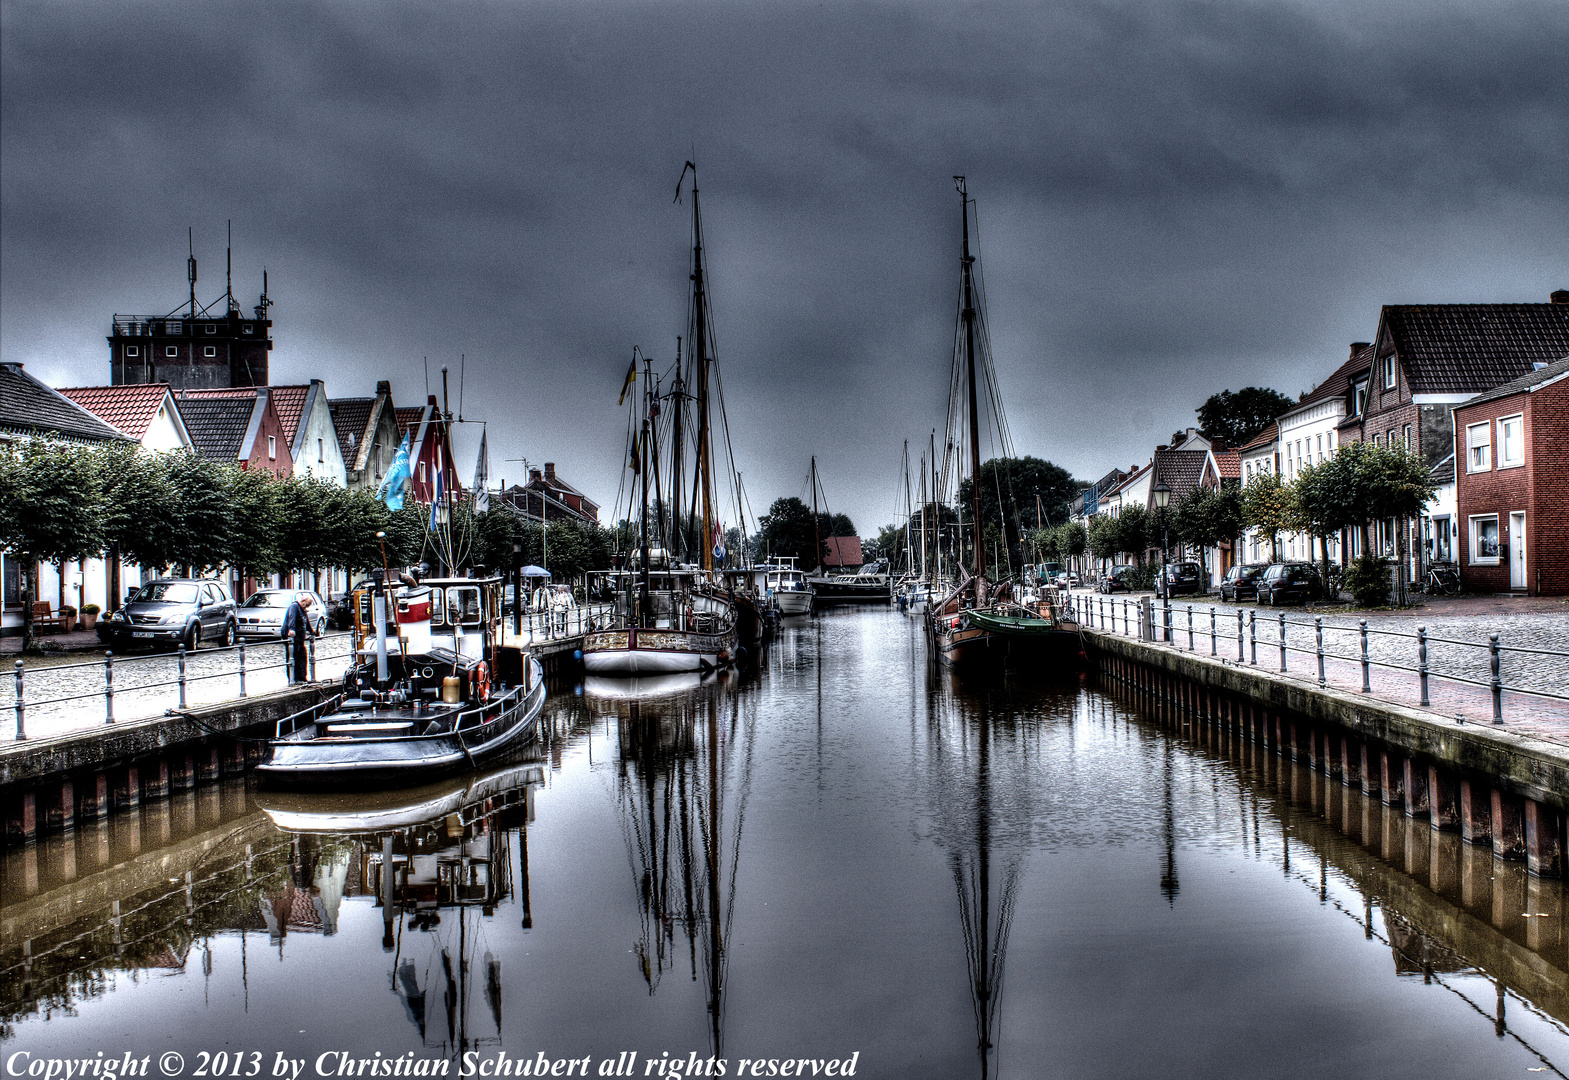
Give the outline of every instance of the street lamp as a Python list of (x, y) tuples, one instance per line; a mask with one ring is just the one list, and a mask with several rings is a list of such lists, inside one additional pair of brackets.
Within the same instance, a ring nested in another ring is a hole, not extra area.
[[(1152, 490), (1153, 499), (1160, 518), (1162, 531), (1162, 560), (1161, 575), (1165, 573), (1168, 557), (1168, 527), (1166, 510), (1170, 500), (1171, 490), (1169, 486), (1162, 481), (1155, 484)], [(1165, 591), (1169, 592), (1169, 586)]]
[(520, 543), (515, 541), (512, 546), (514, 558), (514, 597), (513, 630), (515, 637), (521, 634), (522, 613), (524, 601), (524, 580), (522, 576), (522, 547)]

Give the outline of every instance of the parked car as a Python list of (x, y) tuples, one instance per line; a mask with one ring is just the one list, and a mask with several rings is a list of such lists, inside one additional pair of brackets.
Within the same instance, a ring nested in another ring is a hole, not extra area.
[(1220, 584), (1220, 593), (1223, 600), (1237, 601), (1246, 598), (1257, 599), (1259, 595), (1259, 581), (1270, 564), (1264, 563), (1233, 565), (1228, 571)]
[(1284, 603), (1305, 603), (1310, 600), (1321, 599), (1324, 593), (1323, 584), (1317, 571), (1311, 564), (1304, 562), (1283, 562), (1269, 565), (1262, 576), (1258, 579), (1257, 594), (1260, 601), (1271, 606), (1277, 606)]
[(1065, 571), (1059, 571), (1055, 576), (1053, 583), (1056, 588), (1061, 589), (1065, 589), (1070, 587), (1070, 575)]
[(100, 620), (95, 628), (101, 640), (118, 649), (135, 644), (172, 646), (183, 642), (188, 650), (196, 649), (201, 641), (208, 640), (227, 646), (234, 644), (237, 629), (236, 605), (222, 582), (210, 579), (177, 578), (155, 580), (144, 585), (108, 620)]
[(1204, 592), (1203, 570), (1197, 562), (1190, 561), (1165, 564), (1156, 575), (1155, 590), (1158, 597), (1163, 598), (1181, 594), (1198, 594)]
[(1118, 565), (1111, 568), (1101, 580), (1099, 588), (1100, 592), (1108, 595), (1119, 590), (1127, 592), (1132, 592), (1132, 577), (1136, 568), (1130, 565)]
[(308, 615), (313, 632), (319, 635), (324, 632), (328, 622), (327, 606), (319, 595), (311, 590), (293, 589), (262, 589), (251, 595), (240, 607), (237, 614), (237, 633), (244, 640), (275, 639), (282, 637), (282, 624), (289, 605), (298, 597), (310, 596), (312, 600)]
[(1070, 571), (1068, 576), (1069, 578), (1069, 585), (1075, 587), (1081, 584), (1080, 575), (1075, 571)]

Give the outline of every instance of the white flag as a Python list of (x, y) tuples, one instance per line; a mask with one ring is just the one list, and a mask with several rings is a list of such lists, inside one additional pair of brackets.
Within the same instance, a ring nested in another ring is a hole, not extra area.
[(482, 427), (482, 435), (479, 447), (473, 484), (474, 498), (474, 509), (476, 513), (488, 512), (489, 504), (488, 481), (488, 449), (485, 431)]

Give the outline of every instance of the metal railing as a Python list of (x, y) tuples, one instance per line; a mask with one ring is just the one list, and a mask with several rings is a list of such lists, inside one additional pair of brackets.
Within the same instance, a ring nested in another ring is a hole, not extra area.
[[(118, 656), (110, 649), (101, 660), (41, 666), (28, 671), (23, 660), (15, 661), (13, 701), (16, 740), (27, 739), (26, 722), (28, 711), (78, 702), (102, 701), (104, 726), (117, 722), (116, 699), (131, 700), (144, 711), (130, 719), (142, 719), (189, 707), (191, 685), (223, 679), (236, 680), (236, 696), (204, 702), (214, 704), (248, 697), (247, 677), (292, 668), (289, 639), (249, 644), (242, 641), (232, 647), (202, 648), (190, 654), (182, 643), (174, 653), (152, 653)], [(323, 648), (319, 650), (317, 637), (307, 637), (306, 672), (293, 673), (293, 681), (316, 681), (319, 661), (334, 676), (340, 672), (332, 663), (341, 659), (344, 670), (353, 656), (352, 633), (323, 635)], [(47, 697), (29, 699), (26, 695), (27, 686), (44, 686)], [(95, 723), (90, 720), (60, 730), (77, 730)], [(211, 670), (191, 671), (193, 658)], [(73, 691), (70, 684), (90, 683), (89, 688)], [(150, 678), (137, 680), (138, 673), (152, 673)], [(167, 677), (172, 659), (174, 677)]]
[[(1377, 668), (1417, 675), (1418, 706), (1431, 708), (1430, 683), (1434, 679), (1481, 688), (1490, 694), (1493, 724), (1504, 723), (1504, 692), (1550, 701), (1569, 703), (1569, 694), (1505, 683), (1502, 674), (1505, 658), (1557, 658), (1569, 673), (1569, 651), (1503, 645), (1500, 633), (1490, 633), (1486, 642), (1430, 635), (1423, 624), (1413, 633), (1400, 630), (1370, 628), (1365, 618), (1355, 626), (1327, 624), (1322, 616), (1289, 620), (1284, 612), (1273, 612), (1274, 618), (1259, 619), (1259, 609), (1236, 609), (1236, 664), (1259, 667), (1258, 650), (1262, 631), (1265, 648), (1277, 652), (1279, 673), (1288, 673), (1290, 653), (1314, 657), (1318, 687), (1328, 686), (1326, 662), (1345, 662), (1360, 667), (1361, 693), (1372, 694), (1372, 668)], [(1183, 605), (1185, 612), (1166, 599), (1160, 601), (1075, 594), (1068, 598), (1081, 626), (1129, 636), (1183, 650), (1182, 637), (1186, 636), (1186, 652), (1198, 652), (1205, 635), (1209, 640), (1209, 655), (1218, 657), (1222, 632), (1217, 606), (1208, 606), (1207, 635), (1203, 623), (1204, 611), (1198, 610), (1200, 625), (1195, 632), (1195, 604)], [(1429, 649), (1434, 644), (1486, 651), (1488, 674), (1484, 679), (1456, 671), (1435, 669), (1430, 662)], [(1369, 635), (1409, 642), (1414, 664), (1373, 658), (1369, 650)], [(1357, 652), (1353, 656), (1326, 647), (1325, 634), (1355, 635)], [(1309, 648), (1288, 641), (1288, 627), (1313, 631), (1313, 646)], [(1228, 652), (1231, 633), (1227, 619)]]
[(613, 616), (614, 604), (598, 602), (568, 608), (524, 613), (520, 617), (512, 613), (503, 618), (504, 638), (509, 644), (525, 645), (579, 636), (608, 623)]

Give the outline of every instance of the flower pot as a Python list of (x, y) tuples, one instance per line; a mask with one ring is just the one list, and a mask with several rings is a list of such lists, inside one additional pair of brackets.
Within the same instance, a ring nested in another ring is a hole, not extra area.
[(85, 631), (94, 630), (99, 612), (83, 612), (80, 616), (80, 621), (79, 628)]

